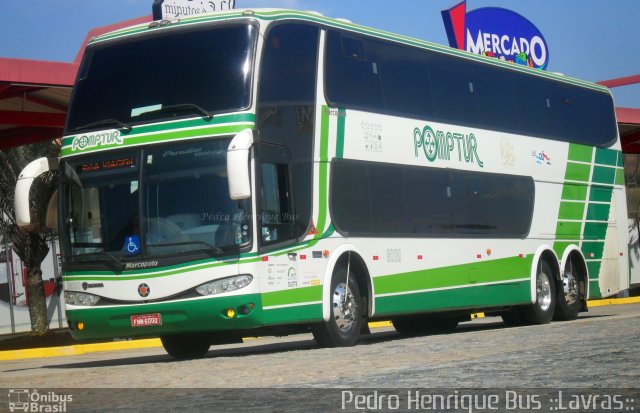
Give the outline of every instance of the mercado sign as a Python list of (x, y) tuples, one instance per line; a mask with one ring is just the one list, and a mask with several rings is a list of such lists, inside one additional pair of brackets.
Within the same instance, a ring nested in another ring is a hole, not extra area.
[(154, 0), (152, 8), (154, 20), (168, 20), (177, 19), (212, 12), (235, 9), (235, 0), (174, 0)]
[(465, 0), (449, 9), (441, 11), (450, 46), (473, 53), (493, 57), (523, 65), (535, 68), (546, 69), (549, 61), (549, 50), (546, 41), (536, 26), (527, 19), (517, 13), (506, 9), (493, 7), (480, 8), (467, 12)]

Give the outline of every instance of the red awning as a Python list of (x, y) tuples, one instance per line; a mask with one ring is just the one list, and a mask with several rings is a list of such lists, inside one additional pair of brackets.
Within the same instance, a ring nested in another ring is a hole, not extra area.
[(61, 138), (72, 88), (81, 59), (88, 40), (95, 36), (124, 27), (151, 21), (150, 15), (114, 24), (93, 29), (87, 35), (74, 61), (70, 63), (22, 59), (0, 58), (0, 149), (46, 140)]

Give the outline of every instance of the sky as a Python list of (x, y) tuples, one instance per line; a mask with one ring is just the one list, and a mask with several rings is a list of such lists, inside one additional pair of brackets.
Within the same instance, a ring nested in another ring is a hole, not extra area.
[[(637, 26), (640, 19), (640, 0), (467, 0), (467, 11), (483, 7), (503, 7), (523, 15), (537, 27), (546, 39), (549, 49), (549, 70), (592, 82), (640, 74), (640, 33)], [(89, 29), (151, 14), (152, 0), (3, 0), (0, 21), (0, 57), (72, 62)], [(461, 0), (236, 0), (236, 8), (278, 7), (317, 11), (327, 16), (346, 18), (356, 23), (440, 44), (449, 45), (440, 12), (457, 4)], [(640, 108), (640, 84), (612, 89), (616, 106)]]

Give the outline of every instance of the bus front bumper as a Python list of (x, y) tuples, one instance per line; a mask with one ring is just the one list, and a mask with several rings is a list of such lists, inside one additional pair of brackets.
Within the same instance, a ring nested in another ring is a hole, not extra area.
[(145, 337), (156, 337), (164, 335), (184, 333), (194, 333), (251, 329), (262, 325), (262, 306), (260, 293), (225, 297), (216, 297), (141, 304), (67, 309), (66, 314), (68, 323), (72, 336), (79, 341), (107, 338)]

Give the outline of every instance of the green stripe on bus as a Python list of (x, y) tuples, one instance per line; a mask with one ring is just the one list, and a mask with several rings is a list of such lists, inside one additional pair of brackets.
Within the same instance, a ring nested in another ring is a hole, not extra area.
[(614, 184), (623, 186), (625, 185), (624, 170), (623, 168), (617, 168), (615, 173)]
[[(329, 109), (327, 106), (323, 106), (321, 113), (320, 153), (319, 172), (318, 201), (318, 221), (316, 224), (316, 229), (321, 233), (324, 229), (327, 217), (327, 206), (328, 164), (329, 118)], [(315, 236), (318, 238), (322, 235), (318, 234)]]
[(322, 292), (323, 288), (321, 284), (316, 286), (304, 287), (264, 293), (262, 295), (262, 302), (264, 307), (303, 303), (322, 301)]
[[(211, 120), (207, 120), (200, 118), (194, 118), (177, 121), (173, 121), (156, 123), (146, 125), (136, 126), (128, 133), (122, 133), (122, 137), (126, 139), (137, 135), (151, 133), (169, 131), (177, 129), (205, 127), (210, 126), (220, 126), (231, 123), (255, 123), (255, 115), (251, 113), (233, 114), (216, 116)], [(74, 138), (80, 136), (90, 134), (95, 132), (90, 132), (86, 133), (68, 136), (63, 138), (62, 147), (71, 146)]]
[(604, 241), (583, 241), (581, 248), (583, 255), (588, 259), (602, 260), (603, 255), (604, 245)]
[(576, 240), (580, 239), (582, 228), (582, 222), (574, 222), (558, 221), (556, 229), (556, 237), (561, 239), (565, 239)]
[(499, 284), (488, 286), (481, 286), (469, 285), (448, 290), (441, 290), (376, 297), (376, 315), (420, 312), (453, 308), (491, 307), (530, 303), (530, 281), (516, 281), (512, 283)]
[(590, 201), (611, 203), (612, 195), (613, 188), (611, 187), (594, 186), (591, 187), (589, 199)]
[(224, 135), (237, 133), (252, 126), (248, 124), (241, 124), (239, 125), (230, 125), (188, 130), (177, 130), (169, 132), (149, 135), (125, 137), (123, 144), (102, 145), (92, 148), (88, 148), (81, 151), (75, 151), (70, 147), (63, 148), (61, 152), (63, 156), (74, 154), (88, 153), (103, 150), (142, 144), (158, 142), (191, 138), (204, 137), (215, 135)]
[(553, 247), (554, 252), (555, 252), (558, 257), (562, 257), (563, 254), (566, 249), (567, 248), (571, 245), (576, 244), (575, 242), (567, 241), (555, 241)]
[(592, 182), (594, 183), (609, 184), (613, 185), (615, 178), (616, 168), (612, 167), (594, 166), (594, 169), (592, 178)]
[(610, 204), (598, 204), (590, 203), (587, 208), (587, 212), (586, 219), (594, 221), (608, 221), (610, 209)]
[(615, 164), (619, 167), (623, 167), (623, 157), (624, 159), (623, 153), (622, 151), (618, 151), (617, 164)]
[(343, 158), (344, 152), (345, 123), (346, 113), (346, 109), (339, 109), (338, 121), (337, 128), (336, 151), (336, 158)]
[(281, 324), (295, 322), (314, 321), (320, 321), (322, 318), (322, 303), (313, 303), (311, 304), (302, 304), (291, 307), (275, 308), (268, 308), (263, 310), (263, 317), (267, 324)]
[(589, 299), (597, 298), (601, 298), (602, 296), (599, 285), (599, 281), (597, 280), (591, 280), (589, 284)]
[(596, 260), (592, 261), (587, 260), (587, 267), (589, 275), (589, 279), (592, 280), (596, 280), (596, 282), (599, 278), (599, 274), (601, 267), (601, 262), (600, 260)]
[(558, 219), (561, 220), (582, 220), (583, 218), (585, 203), (581, 202), (564, 202), (563, 200), (560, 204)]
[(604, 223), (586, 222), (584, 230), (584, 239), (589, 240), (604, 240), (608, 226), (608, 223)]
[(591, 165), (585, 164), (580, 164), (571, 162), (567, 162), (565, 177), (566, 180), (579, 181), (584, 182), (588, 182), (590, 177), (591, 169)]
[(597, 164), (613, 166), (616, 166), (617, 163), (618, 153), (620, 151), (607, 149), (600, 148), (596, 148), (595, 158), (594, 162)]
[(572, 144), (569, 144), (568, 161), (575, 161), (591, 163), (592, 159), (592, 154), (593, 148), (591, 147), (578, 144)]
[(439, 288), (455, 287), (478, 283), (506, 281), (530, 276), (532, 256), (528, 256), (524, 258), (515, 257), (463, 264), (446, 267), (415, 271), (404, 273), (379, 276), (374, 278), (374, 283), (376, 295)]
[(588, 186), (584, 184), (574, 184), (568, 183), (563, 186), (562, 200), (568, 200), (585, 201), (587, 196), (587, 192)]

